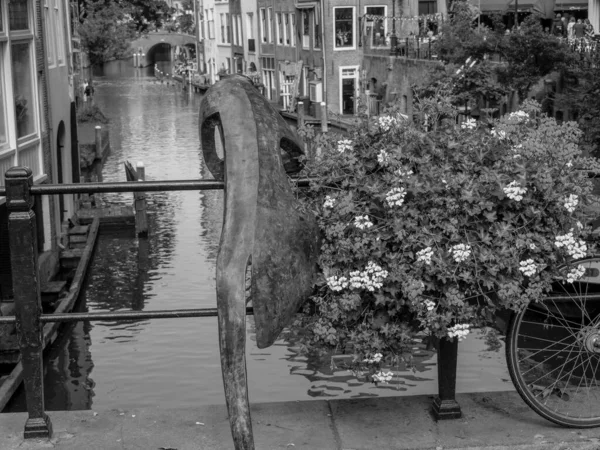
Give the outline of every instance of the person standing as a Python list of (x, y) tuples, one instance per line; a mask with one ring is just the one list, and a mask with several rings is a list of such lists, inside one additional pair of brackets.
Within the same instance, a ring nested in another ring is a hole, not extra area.
[(574, 26), (576, 23), (574, 16), (573, 18), (572, 16), (568, 24), (567, 31), (567, 36), (569, 40), (575, 39), (574, 38)]
[(575, 39), (583, 39), (585, 36), (585, 28), (586, 28), (582, 20), (583, 19), (578, 19), (576, 24), (573, 27), (573, 34)]
[(592, 39), (595, 37), (595, 33), (593, 25), (591, 24), (589, 19), (585, 19), (584, 26), (585, 24), (585, 36), (590, 39)]
[(555, 36), (560, 37), (565, 37), (566, 33), (566, 30), (560, 13), (557, 13), (552, 25), (551, 33)]

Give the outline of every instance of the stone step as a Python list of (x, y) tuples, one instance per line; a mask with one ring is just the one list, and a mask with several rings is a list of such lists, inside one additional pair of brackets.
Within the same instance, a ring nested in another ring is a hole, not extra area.
[(85, 225), (83, 226), (76, 226), (72, 228), (69, 229), (68, 233), (70, 236), (83, 235), (87, 236), (88, 230), (89, 230), (89, 226)]
[(41, 288), (41, 297), (42, 303), (52, 303), (58, 299), (66, 293), (66, 281), (51, 281), (44, 284)]
[(78, 234), (74, 235), (70, 235), (69, 238), (69, 242), (72, 243), (84, 243), (84, 245), (87, 241), (87, 235), (83, 234), (84, 235)]
[(60, 264), (63, 269), (70, 269), (77, 268), (78, 263), (82, 256), (84, 248), (74, 248), (76, 249), (63, 250), (60, 254)]

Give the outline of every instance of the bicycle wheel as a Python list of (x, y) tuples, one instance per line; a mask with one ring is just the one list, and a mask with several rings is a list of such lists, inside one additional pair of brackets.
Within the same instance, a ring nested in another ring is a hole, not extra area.
[(552, 294), (540, 301), (530, 303), (522, 312), (513, 314), (509, 324), (506, 348), (508, 369), (516, 389), (525, 402), (539, 415), (562, 426), (581, 428), (600, 426), (600, 258), (592, 258), (574, 263), (585, 267), (584, 277), (573, 283), (557, 283)]

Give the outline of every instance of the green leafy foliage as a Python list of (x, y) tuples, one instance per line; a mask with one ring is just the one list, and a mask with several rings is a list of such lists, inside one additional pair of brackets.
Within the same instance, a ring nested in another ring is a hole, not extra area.
[(130, 43), (136, 36), (135, 26), (128, 15), (129, 10), (114, 2), (105, 3), (103, 0), (87, 2), (85, 19), (79, 27), (79, 31), (82, 46), (86, 51), (92, 66), (97, 66), (114, 59), (120, 59), (128, 56), (130, 49)]
[[(448, 118), (435, 127), (412, 123), (394, 107), (384, 117), (363, 120), (348, 136), (322, 135), (317, 138), (311, 128), (301, 130), (316, 158), (307, 160), (306, 175), (315, 177), (308, 192), (299, 191), (305, 207), (315, 212), (322, 234), (320, 273), (311, 302), (306, 305), (296, 325), (304, 331), (301, 338), (306, 350), (351, 352), (359, 362), (379, 352), (395, 362), (409, 349), (416, 331), (443, 337), (460, 336), (466, 327), (486, 324), (500, 308), (516, 310), (548, 293), (557, 281), (579, 277), (573, 270), (573, 258), (590, 253), (588, 220), (592, 203), (592, 185), (585, 170), (597, 165), (595, 161), (582, 157), (578, 143), (582, 133), (574, 123), (557, 124), (555, 120), (541, 115), (537, 104), (526, 102), (523, 110), (486, 125), (471, 120), (460, 126)], [(430, 117), (451, 117), (447, 98), (436, 113), (433, 102), (428, 104)]]

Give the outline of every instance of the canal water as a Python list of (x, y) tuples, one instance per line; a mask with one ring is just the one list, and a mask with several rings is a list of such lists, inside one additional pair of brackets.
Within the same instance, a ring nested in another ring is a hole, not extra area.
[[(187, 407), (203, 404), (224, 404), (224, 396), (220, 368), (216, 318), (160, 319), (129, 322), (82, 322), (66, 327), (46, 358), (46, 404), (48, 410), (121, 409), (140, 407)], [(216, 307), (215, 264), (222, 220), (222, 192), (188, 192), (149, 193), (150, 231), (148, 240), (138, 240), (131, 230), (106, 230), (101, 233), (78, 307), (80, 311), (154, 310)], [(116, 62), (95, 75), (95, 102), (111, 120), (110, 134), (112, 151), (103, 169), (103, 181), (125, 181), (124, 162), (144, 162), (148, 180), (167, 180), (211, 178), (202, 161), (198, 132), (200, 95), (183, 91), (177, 86), (156, 82), (150, 69), (133, 69), (128, 62)], [(247, 354), (250, 402), (258, 402), (427, 394), (437, 392), (436, 354), (424, 348), (418, 352), (414, 370), (399, 373), (392, 384), (378, 386), (360, 381), (350, 372), (330, 366), (330, 360), (310, 360), (298, 353), (292, 342), (281, 339), (268, 349), (259, 350), (254, 343), (253, 318), (248, 317)], [(504, 358), (503, 343), (476, 332), (460, 345), (458, 392), (512, 390)], [(132, 194), (113, 194), (102, 197), (103, 202), (131, 204)], [(24, 411), (24, 395), (21, 391), (8, 407), (8, 411)]]

